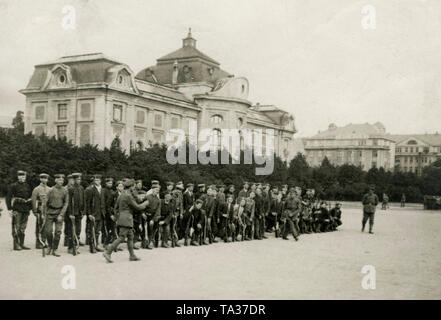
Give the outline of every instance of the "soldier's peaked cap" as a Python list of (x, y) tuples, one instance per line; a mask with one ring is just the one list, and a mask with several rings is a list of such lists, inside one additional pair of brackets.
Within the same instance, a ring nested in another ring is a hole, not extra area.
[(107, 181), (105, 182), (112, 182), (115, 180), (111, 177), (107, 177), (105, 180)]
[(139, 184), (137, 183), (142, 183), (142, 179), (138, 179), (134, 181), (136, 182), (134, 183)]
[(45, 179), (49, 178), (49, 175), (45, 173), (41, 173), (39, 176), (39, 178), (42, 178), (40, 179), (45, 178), (47, 178)]
[(195, 185), (192, 183), (187, 183), (187, 185), (185, 186), (190, 187)]
[(102, 175), (100, 174), (94, 174), (93, 177), (93, 179), (101, 179), (102, 177)]
[(180, 181), (176, 182), (176, 186), (177, 185), (183, 184), (183, 181)]
[(75, 179), (78, 178), (82, 177), (82, 174), (80, 173), (72, 173), (72, 175)]
[(64, 178), (66, 176), (63, 174), (55, 174), (54, 177), (56, 179), (60, 178)]
[(151, 184), (159, 184), (159, 181), (157, 180), (151, 180)]
[(26, 171), (20, 170), (17, 171), (17, 176), (23, 176), (27, 174)]
[(201, 183), (202, 184), (198, 184), (198, 186), (199, 188), (204, 187), (205, 187), (205, 184)]
[(167, 181), (166, 184), (167, 186), (172, 185), (174, 185), (174, 182), (170, 181)]
[(130, 187), (134, 185), (134, 181), (133, 179), (125, 178), (124, 177), (123, 182), (124, 187)]
[(74, 179), (74, 176), (72, 174), (68, 174), (70, 175), (67, 175), (67, 179)]

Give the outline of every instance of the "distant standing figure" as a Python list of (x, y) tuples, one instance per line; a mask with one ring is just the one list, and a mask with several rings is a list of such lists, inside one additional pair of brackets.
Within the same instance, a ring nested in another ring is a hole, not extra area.
[(369, 220), (369, 234), (373, 234), (372, 228), (373, 229), (375, 211), (379, 201), (378, 197), (374, 192), (375, 187), (372, 185), (369, 189), (369, 192), (364, 195), (362, 200), (363, 208), (362, 230), (360, 231), (364, 232), (365, 226), (367, 221)]
[(405, 207), (406, 197), (404, 193), (402, 193), (401, 200), (401, 207)]
[(385, 193), (383, 193), (382, 202), (382, 210), (384, 210), (388, 209), (388, 205), (389, 199), (388, 195)]

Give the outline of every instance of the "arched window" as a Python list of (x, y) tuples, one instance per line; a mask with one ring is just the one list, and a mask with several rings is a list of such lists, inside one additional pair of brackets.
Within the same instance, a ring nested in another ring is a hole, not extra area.
[(214, 150), (218, 149), (217, 150), (221, 149), (222, 138), (221, 134), (221, 130), (217, 129), (213, 129), (212, 131), (211, 140), (211, 149)]
[(223, 117), (219, 115), (213, 115), (212, 117), (211, 115), (210, 122), (214, 124), (219, 124), (223, 121)]

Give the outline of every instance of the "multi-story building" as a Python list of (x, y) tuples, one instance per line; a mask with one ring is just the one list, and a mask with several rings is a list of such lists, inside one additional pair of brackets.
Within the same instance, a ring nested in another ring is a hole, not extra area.
[(372, 125), (367, 123), (363, 124), (350, 124), (343, 127), (338, 127), (334, 124), (330, 124), (328, 130), (321, 132), (311, 137), (303, 139), (307, 162), (312, 166), (319, 166), (326, 156), (332, 164), (337, 165), (350, 164), (362, 167), (365, 171), (373, 167), (382, 167), (386, 170), (392, 170), (394, 167), (395, 147), (395, 143), (386, 133), (385, 127), (379, 122)]
[(294, 155), (291, 146), (295, 129), (293, 115), (275, 106), (254, 105), (248, 100), (249, 84), (245, 77), (236, 77), (220, 68), (220, 64), (197, 49), (195, 40), (190, 31), (181, 48), (158, 59), (156, 65), (146, 68), (135, 74), (128, 65), (107, 57), (101, 53), (62, 57), (57, 60), (35, 66), (34, 72), (26, 88), (20, 91), (26, 96), (25, 123), (25, 132), (32, 132), (37, 135), (44, 133), (50, 136), (65, 137), (77, 145), (93, 144), (102, 148), (109, 147), (116, 136), (120, 138), (123, 149), (141, 148), (153, 143), (165, 143), (167, 130), (172, 129), (183, 129), (188, 136), (197, 135), (203, 128), (212, 130), (213, 141), (221, 141), (221, 129), (236, 129), (263, 130), (262, 144), (264, 150), (266, 141), (265, 136), (266, 129), (274, 130), (274, 152), (288, 162)]
[(404, 172), (411, 172), (421, 174), (423, 168), (441, 158), (441, 134), (435, 133), (437, 134), (426, 134), (404, 135), (391, 135), (390, 138), (396, 141), (395, 156), (395, 169)]

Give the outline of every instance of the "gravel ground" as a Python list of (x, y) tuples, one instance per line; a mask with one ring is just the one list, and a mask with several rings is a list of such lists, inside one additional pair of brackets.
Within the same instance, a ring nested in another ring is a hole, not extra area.
[[(343, 224), (338, 232), (302, 235), (299, 242), (271, 238), (267, 240), (226, 244), (222, 243), (201, 247), (185, 247), (173, 249), (136, 250), (142, 261), (129, 263), (127, 250), (113, 254), (114, 264), (107, 264), (100, 253), (92, 255), (82, 246), (80, 256), (68, 255), (66, 247), (58, 251), (63, 255), (59, 258), (51, 256), (42, 258), (40, 250), (13, 252), (9, 216), (5, 210), (0, 220), (0, 270), (2, 275), (0, 299), (441, 299), (441, 211), (423, 211), (418, 204), (401, 209), (393, 205), (387, 212), (379, 210), (376, 215), (375, 235), (360, 232), (361, 210), (357, 203), (343, 204)], [(361, 285), (363, 275), (360, 271), (364, 265), (373, 265), (376, 270), (376, 290), (364, 290)], [(76, 289), (66, 290), (62, 288), (63, 268), (66, 264), (75, 267)], [(26, 243), (33, 248), (35, 243), (34, 231), (35, 220), (32, 215), (29, 220)]]

